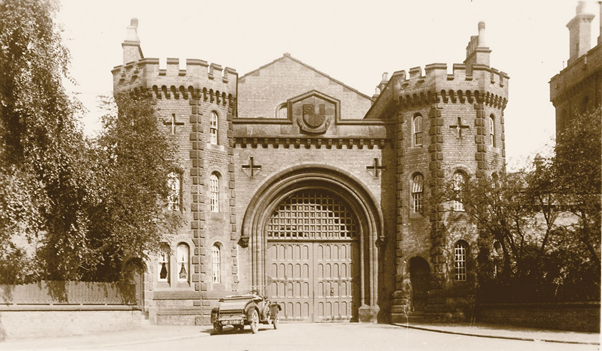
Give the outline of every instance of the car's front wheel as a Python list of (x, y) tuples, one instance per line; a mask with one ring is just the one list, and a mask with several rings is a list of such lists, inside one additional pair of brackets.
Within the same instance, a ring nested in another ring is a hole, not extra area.
[(258, 313), (256, 309), (251, 309), (248, 313), (248, 319), (250, 323), (252, 333), (255, 334), (258, 332), (259, 324), (259, 318)]
[(222, 333), (223, 327), (220, 322), (215, 322), (214, 325), (214, 330), (216, 334), (218, 334)]

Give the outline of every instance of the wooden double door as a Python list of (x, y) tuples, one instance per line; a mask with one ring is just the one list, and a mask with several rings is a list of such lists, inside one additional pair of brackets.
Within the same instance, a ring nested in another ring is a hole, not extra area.
[(359, 301), (359, 252), (356, 240), (289, 241), (285, 240), (268, 241), (267, 260), (267, 292), (270, 300), (279, 303), (283, 309), (281, 313), (281, 319), (291, 321), (324, 322), (347, 321), (356, 319)]

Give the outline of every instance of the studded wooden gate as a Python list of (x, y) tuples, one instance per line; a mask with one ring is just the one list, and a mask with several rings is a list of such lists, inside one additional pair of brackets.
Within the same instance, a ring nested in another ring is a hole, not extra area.
[(267, 292), (272, 301), (280, 303), (283, 308), (281, 316), (285, 320), (308, 321), (344, 321), (356, 318), (359, 299), (359, 268), (358, 231), (356, 217), (342, 200), (334, 195), (324, 191), (305, 190), (292, 195), (283, 201), (274, 212), (267, 227), (268, 246), (267, 259)]

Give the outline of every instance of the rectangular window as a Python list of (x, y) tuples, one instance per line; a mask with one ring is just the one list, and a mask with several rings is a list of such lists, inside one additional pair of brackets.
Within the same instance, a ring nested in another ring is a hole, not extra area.
[(214, 174), (212, 174), (210, 178), (210, 202), (211, 212), (219, 212), (219, 178)]
[(220, 283), (221, 281), (221, 264), (220, 249), (217, 245), (213, 245), (212, 248), (212, 282), (215, 283)]
[(495, 147), (495, 125), (494, 123), (495, 121), (492, 115), (489, 119), (489, 130), (490, 138), (489, 142), (492, 147)]
[(211, 116), (210, 127), (210, 143), (216, 145), (218, 145), (218, 117), (217, 113), (213, 112), (212, 112)]
[(168, 282), (169, 274), (169, 257), (167, 253), (165, 252), (161, 252), (158, 258), (158, 281), (161, 282)]
[(414, 146), (420, 146), (423, 144), (423, 140), (422, 127), (423, 129), (422, 122), (422, 116), (418, 114), (414, 116), (413, 123), (414, 142)]
[(189, 253), (189, 249), (188, 245), (184, 244), (179, 244), (176, 251), (177, 255), (177, 269), (178, 271), (177, 276), (179, 282), (188, 282), (189, 276), (189, 259), (188, 261)]
[(453, 210), (458, 212), (462, 212), (464, 211), (464, 207), (462, 202), (457, 200), (453, 200), (452, 202), (453, 206)]
[(176, 173), (173, 172), (169, 174), (168, 179), (169, 192), (168, 199), (168, 209), (174, 211), (180, 210), (180, 205), (181, 201), (180, 199), (181, 189), (180, 176)]
[(421, 192), (416, 192), (412, 194), (413, 212), (418, 213), (422, 213), (423, 209), (423, 193)]
[(424, 189), (423, 191), (424, 179), (421, 174), (415, 174), (412, 179), (412, 187), (411, 192), (412, 204), (412, 209), (414, 213), (423, 213), (423, 199)]
[(466, 247), (461, 243), (456, 244), (454, 251), (455, 271), (455, 281), (466, 281)]
[(423, 144), (423, 139), (422, 132), (419, 132), (415, 133), (415, 141), (414, 145), (418, 146)]
[[(453, 179), (453, 188), (454, 192), (458, 199), (461, 199), (462, 193), (466, 179), (465, 175), (461, 172), (454, 172)], [(459, 200), (452, 200), (452, 206), (454, 211), (464, 212), (464, 207), (463, 203)]]

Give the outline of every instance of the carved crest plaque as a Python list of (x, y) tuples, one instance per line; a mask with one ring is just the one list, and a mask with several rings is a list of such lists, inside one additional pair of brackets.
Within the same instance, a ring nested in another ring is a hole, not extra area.
[(302, 131), (306, 133), (319, 134), (325, 133), (335, 116), (336, 107), (335, 103), (317, 95), (311, 95), (294, 102), (292, 103), (293, 111), (293, 117), (297, 122)]

